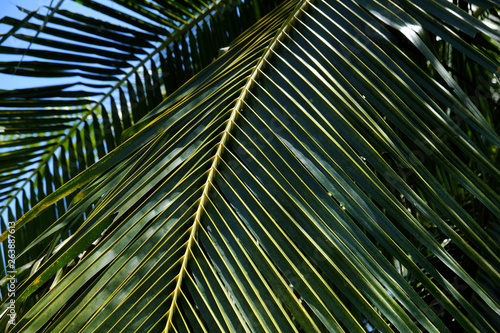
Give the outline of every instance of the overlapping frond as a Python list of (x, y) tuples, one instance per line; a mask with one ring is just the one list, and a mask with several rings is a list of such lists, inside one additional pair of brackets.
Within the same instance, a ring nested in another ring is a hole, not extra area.
[[(500, 140), (496, 118), (499, 33), (492, 27), (500, 21), (491, 1), (474, 1), (474, 16), (446, 1), (333, 1), (288, 0), (233, 42), (228, 51), (123, 134), (124, 142), (79, 176), (72, 179), (17, 221), (17, 228), (31, 228), (35, 218), (60, 199), (77, 192), (72, 205), (24, 251), (30, 251), (47, 239), (55, 239), (17, 290), (17, 303), (26, 305), (12, 331), (82, 332), (107, 331), (229, 332), (234, 331), (267, 332), (361, 332), (365, 331), (494, 332), (500, 327), (500, 247), (497, 241), (500, 212), (498, 149)], [(61, 234), (68, 229), (75, 231), (60, 245)], [(487, 24), (477, 18), (487, 16)]]

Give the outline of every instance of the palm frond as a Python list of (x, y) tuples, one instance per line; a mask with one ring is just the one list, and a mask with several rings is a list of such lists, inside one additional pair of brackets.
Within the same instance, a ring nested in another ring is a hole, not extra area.
[[(17, 221), (16, 228), (36, 228), (36, 218), (51, 210), (57, 201), (73, 196), (71, 207), (51, 223), (19, 256), (45, 245), (31, 271), (18, 276), (22, 281), (15, 293), (20, 315), (12, 331), (85, 332), (97, 331), (312, 332), (322, 331), (494, 332), (499, 328), (500, 247), (497, 242), (500, 211), (498, 151), (500, 140), (497, 121), (499, 52), (498, 10), (491, 1), (474, 1), (474, 7), (460, 8), (447, 1), (333, 1), (288, 0), (239, 37), (225, 53), (122, 134), (123, 142), (107, 155), (53, 192)], [(62, 237), (68, 229), (72, 236)]]

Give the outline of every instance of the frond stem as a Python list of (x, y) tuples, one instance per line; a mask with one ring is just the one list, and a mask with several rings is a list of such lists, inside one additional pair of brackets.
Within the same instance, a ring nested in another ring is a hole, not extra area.
[(297, 4), (295, 10), (291, 13), (289, 18), (285, 21), (271, 41), (269, 45), (255, 66), (253, 70), (235, 103), (228, 120), (215, 154), (197, 209), (189, 237), (175, 289), (168, 315), (167, 323), (164, 332), (167, 333), (172, 326), (172, 319), (175, 311), (177, 300), (183, 280), (187, 270), (187, 266), (192, 250), (192, 246), (197, 234), (204, 206), (207, 200), (209, 192), (224, 150), (235, 122), (243, 106), (243, 102), (252, 86), (254, 81), (258, 78), (259, 73), (271, 55), (273, 50), (276, 49), (279, 42), (285, 35), (285, 31), (295, 22), (295, 18), (307, 5), (312, 0), (303, 0)]

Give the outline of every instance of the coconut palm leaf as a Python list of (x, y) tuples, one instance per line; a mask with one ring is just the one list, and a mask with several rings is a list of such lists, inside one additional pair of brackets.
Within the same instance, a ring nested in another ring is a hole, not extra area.
[[(11, 27), (9, 32), (0, 37), (0, 66), (1, 80), (9, 80), (13, 75), (38, 78), (45, 78), (41, 86), (19, 89), (0, 91), (0, 224), (3, 232), (8, 221), (15, 221), (62, 184), (86, 169), (121, 143), (121, 133), (140, 119), (192, 76), (212, 62), (220, 48), (228, 45), (228, 38), (233, 38), (257, 20), (255, 8), (266, 14), (274, 4), (273, 0), (260, 5), (255, 1), (151, 1), (102, 3), (95, 1), (59, 2), (52, 7), (29, 12), (21, 8), (27, 14), (23, 20), (10, 17), (1, 18), (0, 23)], [(68, 197), (54, 205), (47, 215), (39, 216), (35, 230), (24, 230), (22, 247), (28, 244), (66, 210), (72, 198)], [(20, 261), (20, 266), (30, 262), (40, 253), (33, 251)]]
[[(456, 6), (446, 1), (334, 1), (288, 0), (233, 41), (226, 52), (122, 134), (122, 144), (49, 195), (16, 221), (16, 230), (36, 228), (36, 219), (50, 211), (58, 201), (73, 197), (71, 205), (17, 255), (22, 258), (35, 249), (40, 253), (29, 271), (20, 272), (16, 300), (19, 316), (11, 331), (55, 332), (160, 331), (185, 332), (275, 331), (494, 332), (500, 327), (498, 219), (500, 215), (498, 152), (498, 80), (499, 56), (498, 9), (491, 1), (473, 1), (473, 6)], [(10, 303), (6, 297), (2, 310)]]

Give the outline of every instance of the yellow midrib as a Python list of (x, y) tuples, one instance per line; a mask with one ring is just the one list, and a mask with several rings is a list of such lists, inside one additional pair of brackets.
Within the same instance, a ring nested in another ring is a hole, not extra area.
[(254, 82), (258, 77), (259, 73), (266, 61), (271, 56), (272, 52), (277, 46), (279, 41), (284, 37), (284, 33), (287, 28), (294, 23), (296, 17), (311, 0), (301, 0), (298, 4), (287, 20), (285, 21), (271, 41), (265, 52), (261, 57), (255, 66), (246, 84), (242, 89), (240, 95), (236, 100), (229, 119), (224, 130), (212, 163), (198, 206), (194, 219), (194, 222), (189, 237), (173, 296), (166, 325), (164, 332), (167, 333), (172, 325), (172, 320), (177, 300), (186, 270), (187, 265), (191, 252), (192, 245), (196, 236), (204, 206), (218, 165), (232, 129), (240, 111), (243, 106), (243, 100), (247, 97), (248, 93)]

